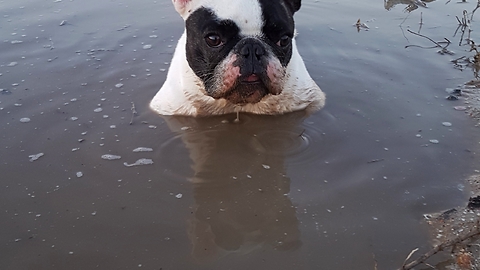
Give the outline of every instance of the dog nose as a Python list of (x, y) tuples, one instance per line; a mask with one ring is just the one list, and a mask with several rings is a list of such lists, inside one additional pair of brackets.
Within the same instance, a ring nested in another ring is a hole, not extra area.
[(240, 68), (240, 73), (246, 76), (253, 74), (263, 74), (266, 68), (265, 65), (265, 59), (268, 53), (265, 48), (263, 44), (258, 40), (254, 38), (245, 38), (238, 43), (236, 51), (238, 56), (243, 59), (239, 62)]
[(252, 56), (255, 56), (258, 61), (264, 54), (265, 56), (265, 51), (263, 47), (260, 45), (256, 43), (254, 43), (246, 42), (240, 50), (239, 49), (240, 54), (246, 58), (248, 58)]

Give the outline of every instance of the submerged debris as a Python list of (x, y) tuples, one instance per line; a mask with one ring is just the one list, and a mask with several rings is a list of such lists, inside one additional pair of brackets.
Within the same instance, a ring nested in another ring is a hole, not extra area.
[(4, 89), (0, 89), (0, 94), (7, 95), (11, 94), (12, 92), (10, 90)]
[(384, 3), (384, 7), (386, 10), (390, 10), (394, 7), (399, 4), (403, 4), (408, 6), (403, 9), (407, 12), (411, 12), (415, 10), (419, 7), (427, 7), (426, 3), (424, 2), (430, 2), (433, 0), (421, 0), (423, 1), (417, 0), (406, 0), (402, 1), (396, 0), (385, 0)]
[(368, 25), (367, 25), (364, 23), (360, 21), (362, 20), (358, 19), (356, 23), (353, 25), (357, 27), (357, 30), (358, 32), (363, 29), (366, 30), (370, 29), (369, 28)]
[(454, 95), (450, 95), (445, 98), (448, 100), (453, 100), (451, 101), (458, 100), (458, 96)]
[(480, 208), (480, 196), (476, 196), (474, 197), (470, 197), (469, 200), (467, 207), (468, 208), (474, 210), (472, 209), (476, 209)]

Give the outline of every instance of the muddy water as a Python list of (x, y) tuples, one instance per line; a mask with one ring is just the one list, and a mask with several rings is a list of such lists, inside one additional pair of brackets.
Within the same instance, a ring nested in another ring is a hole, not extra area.
[[(438, 41), (448, 37), (458, 44), (458, 37), (452, 37), (463, 9), (473, 10), (474, 4), (433, 2), (408, 14), (403, 3), (386, 10), (380, 1), (303, 1), (303, 9), (297, 15), (298, 45), (312, 76), (328, 96), (326, 109), (309, 116), (301, 112), (278, 117), (242, 116), (237, 124), (232, 115), (200, 119), (156, 116), (147, 105), (164, 80), (174, 46), (182, 31), (182, 23), (168, 0), (156, 1), (52, 1), (0, 1), (0, 90), (1, 169), (0, 192), (0, 269), (374, 269), (374, 255), (380, 270), (397, 268), (413, 248), (429, 249), (422, 214), (461, 204), (466, 197), (461, 179), (472, 171), (477, 141), (472, 124), (462, 112), (453, 110), (457, 102), (445, 100), (445, 90), (472, 78), (472, 71), (456, 71), (448, 60), (468, 54), (465, 47), (451, 46), (457, 55), (438, 55), (436, 49), (404, 48), (408, 44), (431, 46), (428, 40), (409, 34), (406, 29), (417, 31), (422, 20), (422, 33)], [(353, 26), (358, 18), (370, 28), (359, 31)]]

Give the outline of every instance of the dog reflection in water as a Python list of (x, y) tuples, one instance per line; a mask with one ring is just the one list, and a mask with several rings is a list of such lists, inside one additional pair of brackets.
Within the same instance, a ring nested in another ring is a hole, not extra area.
[(211, 261), (232, 253), (243, 254), (251, 252), (257, 249), (293, 250), (301, 245), (296, 212), (288, 196), (290, 189), (290, 179), (286, 176), (285, 161), (285, 152), (298, 140), (302, 140), (301, 134), (303, 130), (298, 126), (304, 118), (303, 111), (281, 116), (267, 116), (241, 115), (239, 124), (234, 122), (236, 115), (232, 115), (204, 118), (178, 117), (165, 117), (170, 128), (180, 134), (193, 162), (194, 175), (191, 179), (195, 203), (189, 225), (189, 237), (192, 243), (194, 257), (199, 261)]

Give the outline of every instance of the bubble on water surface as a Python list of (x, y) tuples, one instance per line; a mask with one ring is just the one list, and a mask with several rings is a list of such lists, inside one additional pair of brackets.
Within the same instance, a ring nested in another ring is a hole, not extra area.
[(139, 147), (135, 149), (134, 148), (133, 152), (152, 152), (153, 150), (152, 148), (144, 147)]
[(104, 154), (106, 155), (102, 155), (101, 158), (105, 160), (116, 160), (121, 159), (121, 156), (108, 154)]
[(99, 107), (99, 108), (94, 109), (94, 112), (99, 113), (97, 112), (102, 112), (103, 110), (103, 109)]
[(30, 158), (30, 162), (36, 161), (37, 160), (41, 157), (44, 156), (44, 153), (40, 153), (36, 154), (27, 156)]
[(29, 118), (21, 118), (19, 121), (23, 123), (27, 123), (31, 121), (31, 119)]
[(428, 141), (433, 144), (438, 144), (439, 142), (439, 141), (435, 139), (432, 139)]
[(144, 158), (137, 160), (135, 163), (129, 164), (126, 162), (123, 164), (127, 167), (139, 166), (144, 165), (149, 165), (153, 164), (153, 160), (151, 159)]
[(119, 83), (115, 85), (116, 88), (120, 88), (123, 87), (124, 84), (120, 83)]
[(83, 172), (77, 172), (76, 174), (77, 178), (81, 178), (83, 176)]
[(146, 44), (148, 45), (144, 45), (143, 48), (143, 49), (147, 50), (152, 48), (152, 45), (150, 44)]
[(451, 127), (452, 125), (452, 123), (448, 122), (443, 122), (442, 125), (447, 127)]

